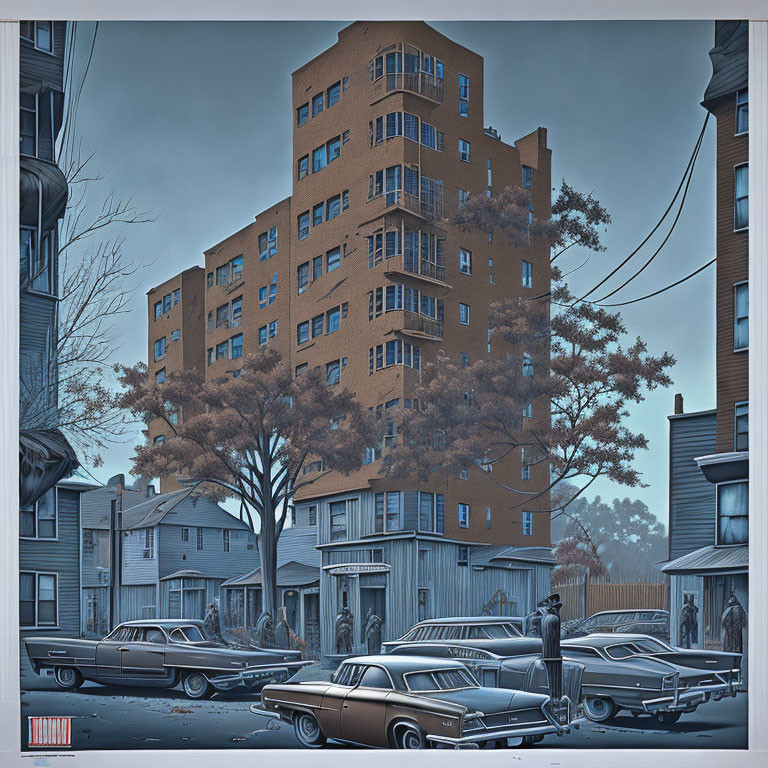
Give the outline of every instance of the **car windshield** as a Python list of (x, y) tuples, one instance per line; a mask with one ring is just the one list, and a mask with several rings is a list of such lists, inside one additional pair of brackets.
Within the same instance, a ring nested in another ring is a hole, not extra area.
[(404, 676), (409, 692), (427, 692), (475, 688), (480, 686), (467, 671), (459, 669), (448, 669), (446, 670), (435, 670), (411, 673)]
[(617, 659), (640, 655), (656, 654), (666, 652), (672, 649), (663, 643), (654, 639), (644, 638), (645, 639), (635, 640), (630, 643), (624, 643), (610, 646), (606, 648), (606, 653), (612, 658)]
[(207, 639), (200, 630), (200, 628), (194, 625), (176, 627), (170, 634), (171, 639), (176, 642), (187, 643), (205, 642)]

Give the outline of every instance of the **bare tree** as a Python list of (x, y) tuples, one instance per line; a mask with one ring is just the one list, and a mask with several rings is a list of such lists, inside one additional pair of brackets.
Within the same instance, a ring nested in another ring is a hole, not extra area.
[(147, 213), (139, 210), (131, 199), (121, 199), (109, 192), (100, 207), (94, 207), (91, 201), (98, 197), (104, 177), (87, 173), (93, 154), (83, 160), (78, 152), (64, 169), (68, 187), (67, 208), (58, 232), (58, 305), (54, 327), (50, 333), (50, 357), (26, 358), (21, 363), (20, 390), (20, 424), (27, 429), (60, 428), (86, 463), (96, 466), (102, 464), (101, 453), (109, 444), (120, 441), (130, 423), (124, 410), (118, 406), (110, 360), (118, 346), (117, 322), (128, 310), (128, 304), (136, 287), (133, 278), (144, 263), (126, 254), (124, 226), (151, 221)]

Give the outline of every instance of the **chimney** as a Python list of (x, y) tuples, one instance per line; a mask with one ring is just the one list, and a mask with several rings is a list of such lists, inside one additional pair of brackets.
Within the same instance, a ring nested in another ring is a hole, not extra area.
[(683, 399), (683, 395), (680, 393), (676, 393), (674, 399), (674, 414), (683, 414), (684, 412)]
[(112, 487), (121, 486), (125, 486), (125, 474), (119, 474), (112, 477), (108, 480), (107, 485)]

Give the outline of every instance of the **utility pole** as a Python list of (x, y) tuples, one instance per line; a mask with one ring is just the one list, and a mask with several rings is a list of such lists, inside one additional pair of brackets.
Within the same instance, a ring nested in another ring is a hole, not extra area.
[(122, 552), (122, 482), (118, 482), (116, 497), (110, 501), (109, 536), (110, 545), (109, 552), (109, 627), (111, 632), (119, 621), (120, 611), (120, 595)]

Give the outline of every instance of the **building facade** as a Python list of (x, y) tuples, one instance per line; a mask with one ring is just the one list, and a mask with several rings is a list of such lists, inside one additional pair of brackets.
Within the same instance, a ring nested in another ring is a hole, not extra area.
[[(713, 73), (702, 104), (717, 121), (716, 243), (717, 253), (716, 306), (716, 425), (709, 416), (707, 446), (694, 460), (711, 486), (711, 494), (695, 518), (695, 535), (685, 545), (696, 547), (686, 553), (670, 552), (671, 561), (662, 569), (669, 574), (675, 611), (682, 611), (684, 592), (698, 589), (701, 630), (697, 647), (746, 651), (746, 611), (748, 607), (748, 410), (749, 313), (748, 300), (748, 241), (749, 219), (748, 180), (748, 24), (743, 21), (718, 21), (715, 25), (715, 47), (710, 51)], [(734, 617), (738, 618), (738, 626), (733, 626)]]
[[(515, 249), (504, 233), (462, 232), (449, 222), (470, 195), (493, 195), (512, 185), (531, 189), (533, 214), (544, 220), (549, 214), (551, 153), (542, 127), (508, 145), (483, 120), (483, 59), (420, 22), (356, 22), (341, 31), (336, 44), (293, 73), (293, 195), (257, 215), (253, 223), (205, 252), (204, 328), (205, 372), (209, 378), (236, 371), (242, 357), (268, 344), (277, 348), (298, 377), (305, 369), (320, 367), (329, 386), (345, 387), (388, 425), (383, 444), (370, 448), (362, 469), (347, 476), (324, 472), (312, 462), (304, 470), (319, 477), (296, 497), (297, 514), (315, 514), (322, 559), (320, 602), (325, 629), (323, 651), (332, 651), (333, 619), (344, 605), (353, 613), (357, 634), (370, 608), (384, 620), (383, 636), (393, 637), (423, 616), (469, 611), (472, 599), (485, 605), (500, 588), (470, 597), (470, 548), (502, 544), (525, 551), (550, 547), (548, 493), (528, 504), (490, 480), (479, 466), (454, 477), (439, 476), (427, 484), (384, 479), (379, 463), (389, 441), (396, 440), (393, 413), (419, 407), (415, 394), (423, 368), (440, 350), (464, 366), (498, 351), (488, 323), (490, 303), (511, 297), (545, 294), (549, 287), (549, 249), (543, 242)], [(503, 583), (504, 605), (518, 613), (529, 610), (548, 588), (537, 575), (542, 563), (514, 560), (517, 580)], [(529, 465), (520, 450), (494, 465), (493, 472), (525, 491), (541, 490), (549, 484), (546, 466)], [(169, 359), (153, 360), (161, 329), (150, 316), (150, 373), (174, 370)], [(530, 419), (548, 421), (549, 403), (533, 402)]]

